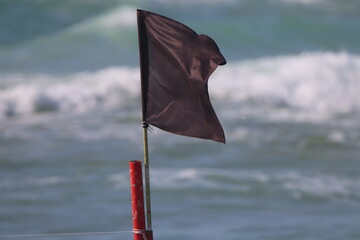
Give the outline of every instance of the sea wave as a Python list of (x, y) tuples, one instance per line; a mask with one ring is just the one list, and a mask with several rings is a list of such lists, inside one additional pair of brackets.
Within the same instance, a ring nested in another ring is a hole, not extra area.
[(110, 29), (112, 31), (116, 31), (116, 28), (121, 27), (136, 27), (136, 7), (129, 5), (122, 5), (115, 8), (100, 15), (91, 18), (76, 24), (67, 29), (66, 32), (89, 31), (102, 31)]
[(57, 176), (47, 176), (49, 177), (35, 178), (30, 178), (25, 181), (16, 181), (8, 179), (1, 179), (0, 184), (0, 189), (10, 189), (15, 188), (20, 189), (27, 188), (42, 187), (46, 187), (50, 185), (57, 185), (66, 182), (65, 178)]
[(228, 66), (214, 73), (214, 80), (211, 84), (212, 96), (221, 99), (237, 102), (255, 102), (262, 104), (302, 110), (309, 110), (313, 112), (342, 113), (356, 112), (360, 111), (360, 103), (358, 100), (358, 93), (360, 90), (360, 57), (345, 52), (335, 53), (310, 52), (292, 56), (281, 56), (248, 61), (242, 61)]
[(293, 3), (306, 5), (310, 5), (324, 3), (327, 1), (325, 0), (278, 0), (278, 1), (286, 3)]
[[(26, 116), (46, 112), (51, 112), (80, 113), (87, 112), (95, 108), (120, 106), (128, 101), (138, 93), (137, 85), (139, 77), (138, 71), (130, 68), (125, 68), (109, 68), (93, 73), (79, 73), (66, 77), (58, 77), (47, 75), (38, 75), (30, 76), (15, 74), (17, 75), (7, 75), (1, 77), (6, 84), (2, 86), (2, 90), (0, 90), (0, 118), (5, 118), (17, 116)], [(11, 82), (17, 82), (13, 86)]]
[[(213, 101), (219, 104), (235, 103), (239, 106), (257, 106), (261, 108), (296, 111), (305, 113), (334, 115), (335, 114), (360, 113), (360, 103), (357, 98), (360, 91), (360, 57), (344, 52), (334, 53), (311, 52), (292, 56), (283, 56), (231, 63), (216, 70), (209, 82), (209, 91)], [(139, 69), (126, 67), (110, 67), (99, 71), (78, 73), (64, 77), (49, 75), (10, 74), (1, 76), (0, 93), (0, 119), (26, 116), (46, 112), (81, 113), (90, 111), (97, 108), (108, 109), (116, 107), (129, 106), (133, 100), (140, 97), (140, 90)]]
[[(183, 189), (197, 189), (227, 193), (229, 192), (247, 195), (258, 195), (275, 196), (279, 194), (285, 197), (297, 200), (312, 199), (321, 199), (333, 201), (360, 201), (359, 186), (359, 179), (349, 178), (332, 175), (315, 175), (298, 171), (291, 171), (271, 172), (252, 170), (236, 170), (222, 169), (200, 168), (184, 168), (180, 169), (156, 168), (152, 170), (152, 185), (154, 190), (175, 190), (180, 191)], [(126, 188), (128, 183), (126, 180), (126, 174), (119, 173), (109, 176), (108, 181), (112, 182), (114, 187), (119, 188)]]
[(50, 34), (41, 35), (20, 44), (4, 48), (0, 48), (0, 68), (1, 72), (11, 73), (16, 72), (29, 72), (34, 73), (41, 72), (72, 73), (80, 71), (93, 70), (99, 70), (103, 68), (117, 64), (128, 66), (132, 66), (138, 61), (137, 50), (136, 10), (135, 6), (127, 5), (117, 7), (102, 14), (96, 15), (82, 21), (73, 24)]
[[(359, 54), (358, 39), (350, 30), (358, 28), (357, 19), (353, 17), (349, 19), (341, 16), (354, 15), (352, 11), (356, 11), (359, 7), (354, 4), (344, 3), (327, 10), (323, 10), (323, 6), (337, 5), (336, 1), (325, 1), (333, 4), (321, 4), (316, 11), (310, 7), (302, 7), (303, 14), (299, 13), (297, 5), (288, 7), (287, 2), (295, 3), (302, 2), (311, 5), (319, 0), (307, 0), (239, 1), (228, 0), (220, 2), (211, 0), (204, 0), (197, 2), (186, 0), (179, 1), (167, 0), (154, 0), (146, 3), (128, 2), (115, 5), (77, 21), (65, 22), (56, 27), (52, 26), (50, 19), (45, 28), (54, 30), (44, 32), (17, 44), (0, 45), (0, 71), (4, 73), (24, 72), (39, 73), (72, 73), (82, 71), (96, 71), (113, 65), (134, 66), (138, 65), (138, 47), (136, 23), (136, 8), (144, 8), (172, 18), (184, 23), (199, 33), (205, 33), (213, 38), (218, 44), (224, 55), (229, 61), (283, 54), (293, 54), (302, 51), (313, 51), (320, 49), (331, 51), (338, 51), (342, 49)], [(339, 14), (334, 16), (333, 22), (328, 20), (335, 10)], [(263, 13), (264, 6), (268, 6), (272, 11)], [(342, 8), (353, 9), (350, 13)], [(12, 22), (10, 13), (7, 21)], [(179, 13), (178, 8), (183, 9)], [(287, 14), (283, 14), (285, 9)]]
[[(236, 0), (226, 0), (221, 2), (214, 0), (200, 0), (195, 2), (190, 0), (151, 0), (151, 2), (165, 4), (181, 4), (187, 6), (197, 4), (205, 4), (218, 5), (222, 5), (227, 3), (238, 4), (243, 4), (248, 2), (250, 3), (253, 1), (243, 0), (240, 1)], [(294, 3), (307, 5), (314, 4), (334, 2), (333, 0), (269, 0), (260, 1), (260, 2), (267, 3), (267, 2), (274, 3), (278, 2), (287, 3)]]

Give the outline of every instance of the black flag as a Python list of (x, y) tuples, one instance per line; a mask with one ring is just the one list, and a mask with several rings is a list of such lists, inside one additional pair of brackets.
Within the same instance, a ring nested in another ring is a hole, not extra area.
[(215, 42), (208, 36), (197, 33), (183, 24), (163, 16), (142, 10), (137, 10), (141, 73), (143, 121), (147, 123), (169, 132), (182, 135), (212, 140), (225, 143), (224, 131), (214, 111), (209, 98), (207, 80), (219, 64), (223, 66), (226, 62)]

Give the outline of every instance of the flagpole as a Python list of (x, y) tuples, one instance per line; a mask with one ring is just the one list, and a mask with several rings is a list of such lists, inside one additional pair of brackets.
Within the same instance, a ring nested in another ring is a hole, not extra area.
[(138, 35), (139, 39), (139, 45), (140, 65), (141, 87), (142, 110), (143, 130), (144, 159), (145, 190), (145, 195), (146, 217), (146, 236), (147, 240), (153, 240), (152, 231), (151, 212), (150, 189), (149, 163), (148, 144), (148, 130), (149, 124), (145, 121), (146, 115), (147, 99), (145, 95), (147, 94), (147, 88), (148, 70), (146, 66), (148, 65), (148, 45), (144, 43), (143, 38), (146, 38), (146, 35), (144, 35), (145, 30), (145, 26), (140, 15), (140, 10), (137, 10)]
[(150, 184), (149, 165), (148, 142), (148, 123), (144, 122), (143, 125), (143, 134), (144, 154), (144, 162), (145, 182), (145, 193), (146, 213), (146, 229), (147, 231), (151, 236), (152, 239), (152, 230), (151, 213), (151, 209), (150, 190)]

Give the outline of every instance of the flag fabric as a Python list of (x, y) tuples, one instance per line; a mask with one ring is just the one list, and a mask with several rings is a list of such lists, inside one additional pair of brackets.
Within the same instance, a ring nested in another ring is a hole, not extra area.
[(208, 92), (208, 79), (218, 66), (226, 64), (226, 61), (215, 42), (209, 37), (202, 34), (198, 35), (195, 31), (181, 23), (163, 16), (143, 10), (137, 10), (141, 75), (142, 97), (142, 112), (143, 122), (147, 123), (169, 132), (186, 136), (208, 139), (225, 143), (225, 135), (222, 127), (211, 104)]

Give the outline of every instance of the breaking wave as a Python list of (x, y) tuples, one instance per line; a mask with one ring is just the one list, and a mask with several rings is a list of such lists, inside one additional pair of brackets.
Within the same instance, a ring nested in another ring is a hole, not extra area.
[(307, 110), (315, 112), (340, 113), (358, 112), (360, 109), (360, 103), (358, 100), (358, 93), (360, 90), (360, 57), (349, 54), (344, 52), (340, 53), (305, 53), (295, 56), (284, 56), (239, 62), (228, 66), (216, 72), (212, 84), (212, 95), (218, 98), (238, 102), (248, 102), (248, 101), (288, 108)]
[[(314, 52), (291, 56), (282, 56), (231, 63), (216, 70), (209, 82), (209, 93), (216, 104), (239, 103), (244, 106), (249, 104), (270, 109), (289, 109), (295, 111), (306, 111), (315, 114), (346, 114), (360, 111), (360, 103), (358, 96), (360, 89), (360, 57), (346, 53), (320, 53)], [(0, 119), (26, 116), (46, 112), (81, 113), (101, 108), (105, 109), (119, 108), (130, 105), (140, 97), (140, 90), (139, 69), (126, 67), (111, 67), (99, 71), (78, 73), (64, 77), (49, 75), (8, 74), (0, 76)]]
[[(248, 170), (238, 171), (240, 170), (196, 168), (186, 168), (184, 169), (153, 169), (152, 174), (152, 184), (154, 189), (173, 190), (181, 191), (181, 189), (202, 189), (210, 191), (214, 191), (239, 193), (247, 195), (265, 195), (269, 196), (279, 194), (279, 190), (282, 195), (294, 199), (314, 199), (312, 198), (340, 201), (346, 201), (351, 200), (356, 201), (360, 201), (359, 186), (359, 180), (352, 179), (339, 176), (327, 175), (312, 175), (294, 171), (274, 172)], [(126, 188), (128, 183), (126, 180), (127, 174), (117, 174), (109, 176), (108, 180), (113, 183), (116, 188)]]
[[(110, 107), (118, 107), (127, 102), (133, 97), (139, 93), (137, 88), (139, 75), (137, 70), (126, 68), (108, 68), (94, 73), (80, 73), (66, 77), (56, 77), (45, 75), (30, 76), (16, 75), (8, 75), (2, 77), (5, 83), (0, 92), (0, 118), (4, 118), (36, 114), (46, 112), (53, 112), (80, 113), (87, 112), (95, 108)], [(10, 84), (13, 82), (21, 82), (14, 85)]]

